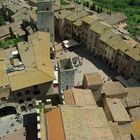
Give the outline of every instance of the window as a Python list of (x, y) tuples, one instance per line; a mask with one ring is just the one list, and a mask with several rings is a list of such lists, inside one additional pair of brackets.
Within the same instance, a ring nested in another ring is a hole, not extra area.
[(34, 93), (32, 94), (36, 95), (40, 94), (40, 90), (37, 90), (32, 92)]
[(27, 89), (25, 92), (26, 95), (29, 95), (30, 93), (29, 89), (28, 91)]
[(28, 96), (27, 101), (31, 101), (32, 100), (30, 96), (29, 98)]
[(68, 85), (66, 85), (66, 90), (68, 90)]
[(47, 6), (46, 10), (49, 11), (49, 8)]
[(21, 91), (20, 93), (19, 91), (17, 94), (17, 97), (21, 97), (22, 95)]
[(127, 56), (124, 57), (128, 60), (129, 60), (129, 57)]
[(119, 54), (118, 52), (118, 56), (121, 56), (120, 52)]
[(20, 101), (19, 99), (19, 104), (24, 103), (23, 99), (21, 99)]
[(131, 73), (131, 76), (133, 76), (133, 73)]
[(34, 87), (34, 89), (37, 89), (38, 88), (36, 84)]
[(21, 106), (21, 110), (24, 111), (26, 111), (26, 107), (25, 106)]
[(136, 69), (136, 66), (132, 67), (135, 69)]

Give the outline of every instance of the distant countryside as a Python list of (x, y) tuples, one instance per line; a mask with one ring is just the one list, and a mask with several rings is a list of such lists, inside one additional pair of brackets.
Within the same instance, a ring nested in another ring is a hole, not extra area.
[(140, 36), (140, 0), (91, 0), (87, 1), (83, 0), (77, 0), (74, 2), (77, 2), (79, 4), (83, 4), (85, 6), (90, 7), (90, 9), (95, 11), (99, 13), (100, 12), (107, 12), (111, 14), (111, 12), (123, 12), (127, 17), (128, 31), (132, 33), (131, 34), (135, 37), (136, 36)]

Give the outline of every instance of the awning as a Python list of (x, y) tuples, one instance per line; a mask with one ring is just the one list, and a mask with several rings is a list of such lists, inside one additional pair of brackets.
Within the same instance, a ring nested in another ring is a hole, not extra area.
[(64, 40), (63, 43), (64, 47), (67, 48), (74, 47), (80, 45), (80, 43), (76, 42), (77, 41), (70, 39), (72, 40)]
[(121, 76), (119, 75), (120, 76), (116, 76), (115, 79), (117, 80), (126, 87), (132, 87), (132, 85), (125, 79)]

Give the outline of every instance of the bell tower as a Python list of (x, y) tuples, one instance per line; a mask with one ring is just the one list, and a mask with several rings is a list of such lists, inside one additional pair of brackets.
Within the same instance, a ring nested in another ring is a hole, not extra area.
[(54, 13), (52, 7), (52, 1), (50, 0), (38, 0), (37, 3), (37, 27), (39, 31), (48, 32), (49, 32), (51, 37), (51, 41), (54, 42)]

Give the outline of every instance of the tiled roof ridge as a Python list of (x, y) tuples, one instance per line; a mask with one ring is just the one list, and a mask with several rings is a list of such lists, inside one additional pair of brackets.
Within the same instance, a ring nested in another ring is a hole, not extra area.
[(63, 108), (59, 107), (60, 111), (60, 114), (62, 122), (63, 129), (65, 140), (66, 140), (66, 135), (64, 129), (64, 124), (63, 120), (62, 113), (61, 109)]
[(72, 91), (72, 95), (74, 103), (76, 104), (76, 101), (74, 97), (74, 89), (76, 88), (72, 88), (71, 91)]

